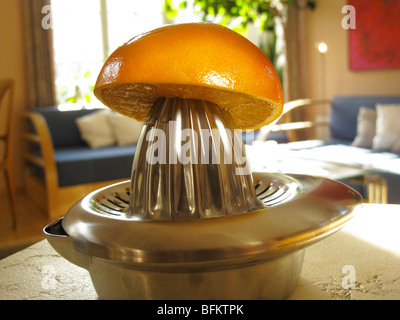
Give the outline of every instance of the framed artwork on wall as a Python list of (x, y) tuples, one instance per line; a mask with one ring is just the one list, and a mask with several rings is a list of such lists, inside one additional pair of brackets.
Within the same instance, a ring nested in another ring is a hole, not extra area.
[(396, 0), (349, 0), (348, 4), (354, 6), (356, 15), (356, 27), (353, 29), (349, 29), (349, 61), (351, 70), (362, 70), (381, 69), (400, 68), (400, 1)]

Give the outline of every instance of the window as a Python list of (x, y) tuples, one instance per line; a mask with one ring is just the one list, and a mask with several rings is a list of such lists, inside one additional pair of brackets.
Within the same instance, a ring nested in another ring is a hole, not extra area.
[[(101, 68), (106, 58), (118, 47), (138, 34), (161, 26), (167, 23), (163, 10), (164, 0), (51, 0), (52, 21), (57, 99), (59, 104), (72, 103), (86, 104), (90, 102), (99, 103), (93, 96), (93, 88)], [(200, 22), (202, 17), (196, 16), (193, 0), (187, 0), (187, 8), (181, 10), (173, 23), (194, 22)], [(248, 31), (248, 39), (259, 45), (264, 40), (253, 25)], [(73, 106), (67, 104), (64, 108), (72, 108)]]
[(105, 59), (119, 46), (138, 34), (159, 27), (165, 23), (162, 12), (163, 0), (148, 0), (144, 1), (134, 0), (51, 0), (52, 20), (57, 99), (60, 104), (69, 102), (76, 103), (96, 102), (93, 98), (93, 87)]

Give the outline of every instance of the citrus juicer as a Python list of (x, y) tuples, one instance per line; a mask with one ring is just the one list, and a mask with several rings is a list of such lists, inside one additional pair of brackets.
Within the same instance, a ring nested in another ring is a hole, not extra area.
[(130, 180), (94, 191), (75, 204), (64, 217), (46, 226), (44, 230), (47, 239), (57, 252), (71, 262), (88, 270), (97, 293), (101, 299), (280, 299), (288, 297), (294, 289), (300, 276), (306, 247), (340, 229), (352, 216), (354, 210), (361, 202), (360, 195), (344, 184), (321, 177), (267, 173), (252, 173), (241, 137), (235, 129), (235, 118), (219, 105), (205, 99), (182, 98), (178, 96), (156, 98), (147, 116), (135, 152)]

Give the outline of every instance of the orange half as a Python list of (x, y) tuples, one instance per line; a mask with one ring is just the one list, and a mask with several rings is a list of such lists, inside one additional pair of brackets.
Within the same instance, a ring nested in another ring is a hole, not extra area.
[(137, 36), (116, 50), (105, 63), (96, 82), (94, 93), (97, 98), (113, 110), (143, 122), (154, 102), (161, 97), (207, 100), (214, 103), (231, 114), (235, 124), (235, 128), (242, 129), (258, 128), (275, 120), (281, 115), (283, 106), (283, 95), (280, 80), (272, 64), (261, 50), (244, 37), (225, 27), (209, 23), (187, 23), (189, 24), (168, 25)]

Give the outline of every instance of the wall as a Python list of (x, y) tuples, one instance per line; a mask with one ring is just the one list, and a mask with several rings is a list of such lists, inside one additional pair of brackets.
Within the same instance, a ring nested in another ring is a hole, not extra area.
[[(21, 131), (21, 124), (20, 113), (26, 109), (26, 85), (23, 38), (23, 32), (21, 14), (20, 0), (0, 0), (0, 42), (1, 46), (0, 55), (0, 78), (12, 78), (16, 80), (15, 95), (14, 99), (16, 111), (15, 128), (15, 136), (13, 143), (15, 147), (14, 157), (15, 161), (15, 180), (18, 190), (23, 186), (23, 170), (21, 138), (19, 134)], [(5, 193), (5, 182), (2, 174), (0, 177), (0, 193)]]
[[(345, 14), (342, 14), (342, 7), (347, 4), (347, 0), (317, 0), (316, 7), (314, 11), (307, 10), (305, 18), (305, 24), (306, 68), (307, 72), (306, 77), (306, 96), (309, 98), (321, 98), (321, 57), (315, 48), (315, 43), (321, 41), (326, 42), (328, 46), (328, 51), (325, 56), (325, 69), (326, 97), (331, 97), (337, 95), (369, 94), (374, 95), (400, 95), (400, 69), (382, 70), (371, 70), (353, 71), (349, 69), (348, 31), (342, 28), (342, 20)], [(399, 23), (397, 20), (392, 23)]]

